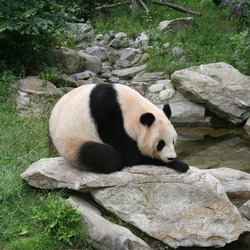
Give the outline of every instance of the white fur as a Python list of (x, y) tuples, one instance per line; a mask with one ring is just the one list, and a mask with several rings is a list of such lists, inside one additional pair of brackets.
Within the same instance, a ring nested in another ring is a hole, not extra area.
[[(176, 142), (177, 138), (177, 134), (174, 128), (162, 110), (161, 110), (146, 99), (137, 92), (126, 86), (117, 84), (115, 88), (116, 88), (119, 94), (118, 96), (124, 118), (124, 124), (126, 131), (132, 139), (134, 139), (138, 144), (140, 150), (143, 155), (146, 155), (152, 158), (160, 159), (165, 162), (170, 162), (169, 158), (175, 158), (176, 155), (173, 142)], [(140, 123), (140, 116), (145, 113), (152, 113), (156, 118), (154, 122), (150, 128)], [(159, 153), (156, 149), (157, 143), (162, 139), (167, 144)]]
[[(118, 84), (114, 85), (118, 93), (118, 98), (124, 119), (124, 126), (126, 131), (131, 138), (136, 141), (142, 154), (153, 158), (160, 159), (165, 162), (169, 162), (168, 158), (175, 158), (176, 155), (173, 142), (177, 140), (177, 135), (172, 125), (162, 110), (161, 110), (155, 106), (137, 92), (126, 86)], [(91, 84), (79, 87), (64, 95), (55, 106), (52, 112), (49, 124), (50, 132), (53, 141), (60, 154), (72, 164), (72, 165), (77, 166), (76, 155), (80, 146), (85, 142), (88, 141), (102, 142), (97, 132), (97, 129), (91, 116), (89, 108), (89, 99), (91, 91), (97, 85)], [(140, 123), (140, 115), (151, 112), (156, 118), (150, 128)], [(156, 149), (159, 140), (164, 140), (166, 145), (159, 153)]]
[(64, 156), (72, 165), (77, 165), (76, 159), (76, 154), (80, 146), (85, 142), (90, 140), (97, 142), (102, 142), (98, 134), (97, 135), (97, 130), (93, 120), (90, 114), (89, 105), (88, 106), (90, 94), (95, 85), (86, 85), (77, 88), (64, 95), (57, 103), (54, 108), (51, 115), (49, 123), (50, 133), (55, 146), (58, 150), (60, 155)]

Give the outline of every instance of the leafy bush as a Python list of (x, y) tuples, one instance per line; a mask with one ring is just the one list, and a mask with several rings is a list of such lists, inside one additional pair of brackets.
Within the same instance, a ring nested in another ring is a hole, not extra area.
[(66, 26), (66, 21), (69, 20), (69, 16), (66, 11), (65, 6), (58, 4), (56, 0), (39, 0), (35, 1), (25, 0), (12, 0), (6, 1), (0, 0), (0, 47), (3, 48), (0, 53), (1, 64), (13, 67), (22, 68), (22, 67), (26, 70), (40, 69), (42, 66), (41, 64), (46, 62), (45, 58), (48, 58), (48, 54), (45, 53), (45, 49), (54, 48), (62, 42), (64, 38), (63, 32)]
[(241, 31), (245, 29), (249, 26), (250, 14), (250, 0), (226, 0), (222, 6), (228, 10), (228, 12), (226, 15), (226, 19), (229, 21), (233, 20), (236, 24), (236, 29), (237, 31)]
[(14, 91), (13, 90), (10, 85), (10, 83), (14, 83), (17, 79), (10, 71), (5, 71), (1, 73), (0, 78), (0, 103), (2, 102), (6, 102), (9, 98), (10, 94)]
[(52, 237), (57, 241), (61, 241), (65, 244), (72, 245), (77, 245), (81, 244), (86, 244), (87, 233), (83, 231), (82, 224), (82, 219), (80, 215), (76, 213), (74, 209), (61, 198), (55, 199), (54, 197), (52, 200), (49, 196), (43, 200), (43, 206), (36, 209), (33, 218), (36, 222), (38, 226), (43, 228), (46, 234), (50, 235)]
[(250, 60), (249, 62), (250, 54), (250, 42), (249, 35), (250, 37), (249, 30), (250, 29), (248, 29), (243, 32), (241, 32), (238, 34), (234, 34), (234, 35), (230, 37), (230, 39), (233, 49), (233, 53), (232, 57), (236, 66), (239, 70), (243, 72), (248, 72), (246, 73), (250, 74)]

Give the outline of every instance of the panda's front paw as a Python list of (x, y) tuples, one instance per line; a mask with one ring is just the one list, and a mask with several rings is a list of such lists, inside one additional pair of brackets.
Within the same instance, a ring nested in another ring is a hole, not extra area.
[(184, 162), (181, 161), (177, 159), (176, 159), (171, 162), (167, 164), (167, 166), (174, 169), (179, 172), (183, 173), (188, 171), (189, 167), (189, 165)]

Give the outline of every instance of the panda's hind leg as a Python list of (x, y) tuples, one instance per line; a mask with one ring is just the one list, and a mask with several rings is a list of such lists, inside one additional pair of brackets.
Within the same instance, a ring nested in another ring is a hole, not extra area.
[(123, 163), (123, 159), (121, 154), (111, 146), (107, 144), (99, 143), (90, 141), (83, 144), (78, 152), (78, 160), (79, 164), (83, 169), (91, 172), (102, 173), (109, 173), (113, 172), (118, 171), (124, 168)]

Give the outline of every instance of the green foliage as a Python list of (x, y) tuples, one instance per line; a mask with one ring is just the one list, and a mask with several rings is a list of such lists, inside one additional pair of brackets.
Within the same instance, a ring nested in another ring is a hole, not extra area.
[(61, 71), (55, 68), (48, 68), (44, 70), (40, 72), (39, 71), (39, 76), (43, 81), (43, 85), (46, 86), (49, 80), (50, 81), (55, 81), (59, 78), (62, 73)]
[(249, 29), (248, 29), (243, 32), (238, 33), (240, 34), (235, 34), (233, 35), (229, 38), (231, 42), (233, 49), (233, 53), (232, 57), (237, 68), (241, 70), (243, 72), (250, 72), (250, 60), (249, 62), (250, 54), (250, 38)]
[(49, 48), (53, 48), (61, 44), (62, 41), (66, 39), (63, 34), (67, 26), (66, 22), (70, 19), (64, 6), (57, 3), (57, 0), (39, 0), (35, 1), (25, 0), (12, 0), (8, 1), (0, 0), (0, 47), (3, 48), (0, 52), (1, 63), (10, 66), (20, 68), (24, 67), (26, 71), (37, 69), (41, 69), (49, 56), (45, 53)]
[(44, 229), (45, 233), (49, 235), (57, 241), (61, 241), (65, 244), (70, 245), (77, 245), (81, 244), (81, 245), (86, 243), (86, 233), (82, 229), (82, 219), (80, 215), (76, 213), (74, 209), (61, 198), (56, 199), (49, 197), (42, 198), (42, 206), (34, 209), (35, 214), (33, 217), (38, 226)]
[(18, 79), (11, 73), (13, 72), (8, 71), (4, 71), (0, 76), (0, 103), (8, 100), (10, 95), (13, 91), (13, 90), (10, 85), (10, 84), (15, 82)]
[[(171, 2), (202, 13), (201, 17), (194, 17), (194, 22), (192, 26), (178, 32), (174, 32), (168, 31), (164, 33), (160, 32), (158, 28), (160, 21), (189, 16), (189, 14), (181, 13), (162, 6), (155, 5), (147, 1), (147, 5), (150, 11), (149, 16), (144, 12), (134, 13), (127, 7), (116, 8), (111, 14), (110, 18), (106, 22), (100, 21), (96, 23), (97, 32), (102, 33), (107, 33), (114, 28), (114, 22), (116, 28), (115, 32), (125, 31), (129, 37), (134, 39), (144, 31), (149, 36), (150, 42), (150, 47), (144, 51), (150, 54), (150, 58), (148, 62), (148, 71), (164, 71), (170, 74), (177, 70), (202, 64), (212, 63), (224, 61), (238, 68), (242, 73), (249, 74), (249, 67), (246, 66), (247, 62), (247, 52), (249, 37), (249, 33), (242, 39), (241, 43), (232, 45), (231, 36), (235, 34), (234, 28), (225, 18), (226, 10), (218, 8), (214, 5), (212, 1), (200, 1), (198, 5), (196, 0), (177, 0)], [(235, 50), (236, 46), (245, 47), (245, 59), (241, 52)], [(177, 54), (173, 53), (173, 49), (177, 47), (184, 50), (183, 54)]]
[[(79, 218), (72, 209), (68, 208), (63, 202), (62, 198), (63, 194), (54, 191), (49, 194), (45, 191), (41, 191), (30, 188), (26, 183), (22, 182), (20, 175), (30, 164), (40, 159), (48, 156), (48, 147), (47, 143), (48, 129), (48, 119), (52, 104), (45, 113), (38, 117), (23, 117), (16, 114), (14, 92), (9, 83), (16, 82), (16, 77), (10, 72), (6, 72), (1, 75), (0, 82), (0, 139), (2, 143), (0, 145), (0, 235), (0, 249), (17, 250), (30, 250), (67, 249), (69, 244), (74, 244), (76, 248), (80, 245), (84, 246), (84, 249), (88, 249), (88, 243), (86, 239), (86, 234), (80, 227), (80, 221), (76, 222), (73, 228), (73, 221)], [(55, 234), (48, 233), (48, 227), (54, 224), (56, 225), (50, 230)], [(69, 231), (63, 227), (69, 226)], [(59, 227), (62, 233), (56, 231)], [(51, 215), (52, 212), (57, 215)], [(58, 218), (58, 224), (55, 223)], [(54, 205), (58, 206), (58, 209)]]
[(224, 4), (221, 6), (226, 9), (227, 9), (228, 13), (226, 15), (226, 19), (229, 21), (234, 21), (232, 22), (236, 24), (236, 30), (239, 32), (249, 27), (250, 21), (250, 0), (225, 0)]

